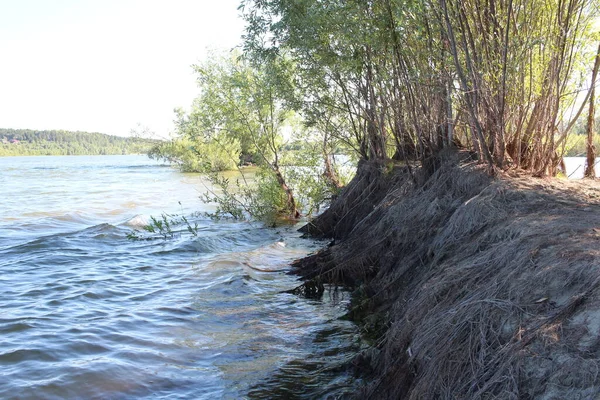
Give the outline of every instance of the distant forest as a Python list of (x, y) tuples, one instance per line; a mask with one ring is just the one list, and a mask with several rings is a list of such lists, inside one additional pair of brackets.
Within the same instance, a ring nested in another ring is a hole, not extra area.
[(0, 156), (48, 155), (104, 155), (145, 154), (153, 145), (158, 144), (157, 140), (134, 138), (128, 138), (97, 133), (81, 132), (73, 132), (61, 130), (51, 130), (47, 131), (16, 129), (6, 129), (0, 128)]

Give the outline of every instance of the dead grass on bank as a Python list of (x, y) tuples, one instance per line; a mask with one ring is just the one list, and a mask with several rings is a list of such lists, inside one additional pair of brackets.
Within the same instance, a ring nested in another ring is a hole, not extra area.
[[(439, 168), (432, 175), (421, 171), (415, 180), (402, 170), (387, 173), (372, 168), (347, 191), (358, 194), (360, 187), (374, 188), (368, 197), (355, 195), (344, 206), (331, 209), (353, 223), (329, 231), (336, 240), (333, 246), (296, 265), (315, 287), (324, 282), (343, 283), (357, 289), (352, 315), (362, 320), (364, 329), (379, 337), (376, 345), (355, 359), (358, 368), (373, 373), (365, 382), (371, 382), (358, 397), (426, 399), (532, 399), (595, 398), (600, 392), (600, 184), (506, 176), (492, 180), (476, 164), (460, 161), (460, 155), (444, 156)], [(381, 199), (369, 205), (369, 197)]]

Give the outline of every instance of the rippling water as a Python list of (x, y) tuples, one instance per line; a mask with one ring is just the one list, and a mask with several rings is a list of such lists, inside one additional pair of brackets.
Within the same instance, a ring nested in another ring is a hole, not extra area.
[(136, 398), (212, 399), (217, 398), (315, 398), (342, 395), (352, 390), (352, 378), (337, 369), (356, 349), (358, 335), (353, 324), (338, 319), (344, 312), (347, 299), (343, 292), (328, 296), (321, 301), (307, 300), (282, 292), (297, 285), (295, 278), (286, 274), (289, 262), (318, 248), (321, 244), (300, 238), (293, 228), (270, 229), (245, 223), (215, 222), (199, 217), (194, 220), (199, 226), (197, 238), (182, 232), (169, 239), (131, 240), (126, 236), (152, 215), (210, 210), (210, 205), (202, 205), (197, 198), (205, 188), (199, 175), (183, 174), (139, 156), (103, 156), (95, 157), (26, 157), (0, 158), (0, 393), (2, 399), (101, 398), (117, 399)]

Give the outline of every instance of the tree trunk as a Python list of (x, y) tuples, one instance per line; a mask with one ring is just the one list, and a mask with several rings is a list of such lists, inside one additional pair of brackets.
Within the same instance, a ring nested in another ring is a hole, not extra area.
[(599, 45), (592, 74), (589, 104), (589, 109), (587, 125), (587, 146), (586, 168), (584, 174), (585, 178), (596, 178), (595, 169), (595, 147), (593, 143), (594, 131), (595, 107), (595, 90), (596, 80), (600, 63), (600, 45)]
[(299, 218), (301, 215), (298, 209), (297, 210), (295, 199), (292, 191), (287, 184), (277, 164), (274, 164), (272, 169), (280, 186), (286, 194), (286, 210), (291, 218)]
[[(487, 162), (489, 171), (494, 172), (494, 161), (487, 145), (479, 119), (476, 111), (477, 101), (473, 94), (477, 92), (476, 88), (469, 87), (465, 73), (461, 64), (460, 64), (456, 41), (449, 14), (446, 0), (440, 0), (446, 27), (446, 35), (449, 41), (450, 47), (450, 51), (453, 57), (461, 88), (465, 94), (465, 100), (471, 121), (473, 130), (475, 134), (474, 137), (478, 140), (480, 147), (480, 157)], [(473, 70), (467, 71), (473, 76)], [(467, 58), (468, 61), (468, 54), (466, 54)]]
[(335, 190), (340, 189), (342, 186), (340, 182), (336, 172), (332, 164), (331, 159), (331, 155), (327, 150), (327, 143), (328, 135), (326, 134), (324, 135), (323, 148), (324, 170), (323, 175), (327, 182), (329, 186)]

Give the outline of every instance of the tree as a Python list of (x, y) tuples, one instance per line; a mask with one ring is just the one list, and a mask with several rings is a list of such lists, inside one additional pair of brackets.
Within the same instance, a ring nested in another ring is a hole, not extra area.
[(584, 176), (588, 178), (596, 178), (595, 169), (595, 147), (593, 142), (594, 138), (595, 106), (595, 91), (596, 81), (600, 64), (600, 43), (598, 49), (596, 56), (592, 74), (589, 101), (589, 109), (586, 130), (587, 137), (586, 148), (587, 149), (586, 166)]
[(559, 161), (558, 152), (569, 130), (560, 131), (562, 126), (571, 126), (565, 115), (583, 82), (576, 73), (584, 64), (589, 48), (591, 22), (597, 13), (592, 0), (440, 0), (425, 2), (410, 0), (302, 0), (243, 0), (242, 7), (247, 23), (246, 50), (252, 57), (263, 60), (285, 53), (297, 62), (304, 114), (319, 115), (319, 110), (335, 111), (334, 123), (327, 127), (327, 134), (349, 142), (363, 160), (385, 160), (391, 156), (407, 163), (425, 159), (446, 147), (460, 145), (469, 147), (493, 170), (497, 168), (522, 168), (537, 174), (553, 174)]
[(191, 138), (204, 140), (219, 144), (229, 141), (238, 141), (241, 145), (242, 154), (251, 156), (253, 161), (268, 172), (276, 181), (285, 199), (280, 213), (296, 218), (300, 215), (293, 192), (287, 181), (281, 165), (281, 154), (284, 141), (284, 131), (292, 131), (294, 112), (283, 106), (286, 93), (294, 89), (288, 72), (290, 67), (282, 57), (260, 65), (254, 65), (237, 54), (233, 54), (230, 58), (214, 58), (202, 65), (194, 66), (201, 92), (194, 102), (193, 110), (187, 118), (192, 124), (186, 123), (190, 128), (188, 134)]

